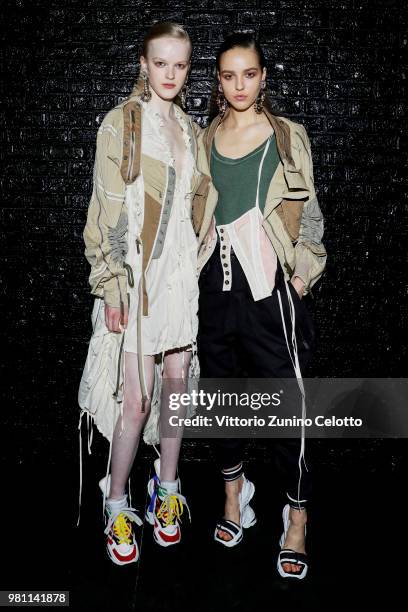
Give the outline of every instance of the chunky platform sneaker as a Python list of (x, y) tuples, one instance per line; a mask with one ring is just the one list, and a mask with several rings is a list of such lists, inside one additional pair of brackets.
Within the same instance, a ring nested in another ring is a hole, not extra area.
[[(161, 486), (160, 477), (160, 459), (156, 459), (154, 463), (155, 475), (149, 480), (147, 488), (150, 498), (150, 502), (146, 512), (146, 519), (153, 527), (153, 536), (155, 541), (160, 545), (165, 547), (179, 543), (181, 539), (180, 520), (186, 506), (191, 521), (190, 511), (185, 498), (179, 491), (175, 492), (167, 490)], [(178, 486), (177, 487), (180, 491), (180, 479), (177, 479)]]
[[(129, 507), (128, 502), (127, 495), (124, 495), (122, 499), (109, 501), (105, 499), (105, 510), (106, 526), (104, 532), (106, 536), (106, 549), (111, 560), (118, 565), (125, 565), (136, 562), (139, 557), (139, 549), (135, 537), (133, 527), (133, 523), (140, 526), (144, 523), (136, 513), (134, 508)], [(99, 487), (103, 493), (110, 490), (110, 475), (101, 479), (99, 483)]]

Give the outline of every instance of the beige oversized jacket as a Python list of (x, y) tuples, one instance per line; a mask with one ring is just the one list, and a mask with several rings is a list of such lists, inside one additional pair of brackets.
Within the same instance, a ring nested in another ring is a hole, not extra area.
[[(125, 264), (127, 236), (128, 213), (126, 201), (126, 186), (135, 182), (141, 166), (144, 174), (145, 202), (139, 240), (143, 248), (143, 260), (142, 269), (144, 274), (158, 240), (158, 232), (163, 229), (163, 214), (171, 194), (170, 179), (167, 175), (163, 164), (152, 158), (141, 155), (140, 148), (142, 112), (137, 95), (132, 95), (106, 114), (98, 130), (93, 178), (93, 190), (88, 209), (86, 225), (83, 234), (85, 245), (85, 255), (91, 266), (89, 280), (92, 296), (103, 298), (107, 305), (118, 307), (122, 304), (126, 304), (127, 282), (139, 282), (138, 278), (132, 278), (132, 272)], [(192, 206), (193, 224), (198, 234), (197, 215), (202, 217), (204, 197), (210, 178), (200, 171), (196, 138), (201, 129), (189, 116), (183, 113), (191, 131), (197, 168), (191, 187), (193, 195)], [(144, 314), (147, 314), (147, 296), (144, 291), (143, 302)]]

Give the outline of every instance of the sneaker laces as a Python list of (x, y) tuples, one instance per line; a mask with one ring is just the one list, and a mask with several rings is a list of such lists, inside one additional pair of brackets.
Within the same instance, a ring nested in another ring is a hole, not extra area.
[(112, 528), (113, 532), (118, 539), (120, 544), (131, 544), (131, 539), (132, 527), (129, 523), (129, 521), (134, 521), (139, 527), (144, 523), (135, 512), (135, 508), (125, 508), (112, 513), (109, 517), (104, 533), (107, 535)]
[(166, 527), (174, 524), (174, 520), (180, 519), (184, 511), (184, 506), (187, 508), (190, 521), (191, 519), (190, 510), (184, 496), (179, 493), (167, 493), (162, 497), (158, 495), (158, 499), (162, 502), (156, 516), (164, 521)]

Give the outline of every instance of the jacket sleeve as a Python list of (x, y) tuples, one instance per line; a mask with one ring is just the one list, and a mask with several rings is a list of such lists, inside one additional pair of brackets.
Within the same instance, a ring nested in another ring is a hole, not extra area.
[(299, 150), (300, 162), (304, 177), (309, 189), (310, 194), (304, 205), (300, 225), (299, 237), (295, 247), (296, 262), (293, 277), (297, 276), (301, 278), (305, 284), (304, 294), (308, 293), (310, 289), (322, 275), (326, 265), (327, 255), (326, 250), (322, 242), (324, 230), (324, 219), (317, 198), (314, 185), (313, 166), (313, 162), (310, 143), (308, 136), (304, 127), (299, 125), (298, 128), (300, 145)]
[(89, 281), (92, 295), (103, 298), (106, 304), (110, 306), (119, 307), (121, 302), (125, 303), (127, 282), (126, 270), (123, 266), (127, 249), (127, 240), (126, 236), (127, 226), (127, 215), (123, 212), (125, 196), (125, 185), (120, 172), (122, 149), (121, 109), (114, 109), (107, 114), (98, 130), (96, 148), (93, 177), (93, 190), (87, 214), (87, 219), (83, 234), (85, 245), (85, 256), (91, 266)]

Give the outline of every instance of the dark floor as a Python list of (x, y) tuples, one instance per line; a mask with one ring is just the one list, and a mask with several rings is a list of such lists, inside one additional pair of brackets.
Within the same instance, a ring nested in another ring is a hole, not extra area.
[[(281, 525), (282, 497), (268, 454), (253, 452), (254, 460), (246, 462), (246, 474), (257, 485), (253, 505), (258, 517), (257, 525), (244, 532), (244, 541), (235, 549), (226, 549), (212, 541), (214, 525), (222, 510), (222, 486), (211, 459), (193, 460), (191, 446), (185, 445), (180, 468), (182, 491), (191, 506), (192, 524), (184, 517), (182, 544), (164, 549), (153, 542), (151, 526), (147, 523), (137, 532), (141, 543), (140, 563), (124, 567), (115, 566), (107, 557), (104, 547), (102, 502), (97, 480), (104, 475), (107, 445), (96, 430), (91, 456), (84, 452), (84, 478), (80, 527), (76, 527), (78, 504), (78, 448), (72, 440), (72, 455), (59, 453), (56, 445), (47, 447), (47, 453), (31, 453), (20, 448), (18, 464), (10, 464), (4, 472), (3, 523), (6, 548), (2, 557), (8, 559), (3, 572), (2, 589), (70, 590), (71, 610), (159, 611), (164, 610), (226, 611), (276, 609), (282, 604), (286, 609), (329, 610), (368, 605), (396, 597), (396, 589), (404, 583), (405, 569), (397, 573), (390, 566), (403, 558), (393, 554), (402, 536), (397, 518), (404, 507), (400, 504), (405, 471), (405, 441), (374, 441), (326, 440), (317, 447), (314, 470), (314, 500), (310, 509), (307, 544), (312, 567), (306, 580), (289, 582), (281, 579), (275, 569)], [(143, 446), (132, 473), (132, 502), (142, 515), (146, 502), (146, 486), (155, 453)]]

